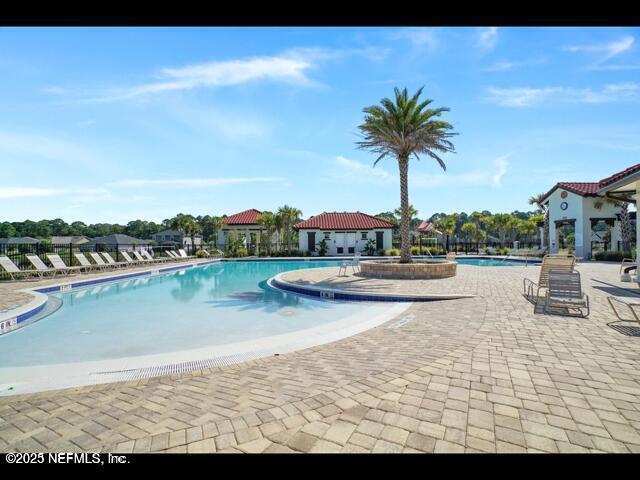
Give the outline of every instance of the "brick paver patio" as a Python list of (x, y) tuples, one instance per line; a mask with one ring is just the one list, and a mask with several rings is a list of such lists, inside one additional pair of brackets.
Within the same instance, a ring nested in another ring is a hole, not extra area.
[[(640, 452), (640, 327), (631, 323), (608, 324), (616, 319), (605, 299), (608, 294), (632, 296), (617, 279), (617, 265), (582, 262), (578, 267), (593, 305), (589, 319), (539, 314), (522, 295), (522, 278), (537, 278), (539, 267), (476, 267), (460, 265), (454, 286), (479, 296), (472, 298), (415, 304), (402, 316), (410, 321), (395, 329), (389, 323), (341, 341), (293, 353), (232, 366), (140, 381), (0, 398), (0, 451), (239, 452)], [(14, 286), (0, 285), (0, 297)]]

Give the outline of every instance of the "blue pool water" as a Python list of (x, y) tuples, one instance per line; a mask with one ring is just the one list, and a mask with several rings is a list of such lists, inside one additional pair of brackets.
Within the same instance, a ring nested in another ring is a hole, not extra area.
[(277, 291), (265, 285), (265, 281), (278, 273), (295, 269), (334, 266), (340, 262), (324, 261), (306, 262), (279, 261), (275, 262), (223, 262), (158, 276), (135, 279), (55, 295), (63, 299), (63, 306), (53, 314), (32, 324), (0, 337), (0, 367), (11, 367), (98, 360), (170, 352), (226, 344), (296, 331), (335, 321), (366, 309), (373, 315), (384, 312), (388, 305), (375, 303), (364, 305), (353, 302), (325, 301)]
[[(41, 320), (0, 337), (0, 368), (99, 360), (172, 352), (258, 339), (269, 336), (293, 332), (322, 325), (362, 312), (372, 316), (386, 311), (390, 306), (384, 304), (332, 301), (321, 300), (271, 289), (264, 282), (276, 274), (290, 270), (340, 265), (338, 261), (276, 261), (262, 262), (241, 261), (218, 263), (156, 276), (131, 279), (54, 295), (64, 302), (59, 310)], [(482, 266), (509, 266), (517, 263), (496, 260), (459, 258), (458, 263)]]
[(461, 258), (459, 257), (455, 260), (460, 264), (466, 265), (485, 266), (513, 266), (522, 265), (525, 263), (520, 262), (505, 260), (492, 259), (472, 258)]

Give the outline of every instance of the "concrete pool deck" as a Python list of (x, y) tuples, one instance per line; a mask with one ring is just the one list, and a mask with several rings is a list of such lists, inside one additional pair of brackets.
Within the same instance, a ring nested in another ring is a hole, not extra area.
[(617, 321), (605, 298), (610, 294), (640, 299), (636, 285), (618, 282), (618, 264), (580, 263), (577, 267), (593, 307), (588, 319), (540, 314), (522, 295), (522, 279), (539, 277), (539, 267), (477, 267), (460, 265), (460, 287), (477, 297), (440, 302), (414, 303), (405, 313), (377, 328), (325, 345), (239, 364), (137, 381), (0, 398), (0, 451), (246, 452), (640, 452), (640, 325)]

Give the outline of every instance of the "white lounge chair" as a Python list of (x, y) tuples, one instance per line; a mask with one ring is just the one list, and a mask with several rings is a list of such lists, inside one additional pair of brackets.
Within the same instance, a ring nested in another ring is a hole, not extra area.
[(53, 266), (55, 268), (61, 271), (66, 271), (70, 273), (75, 272), (80, 272), (84, 269), (86, 272), (86, 267), (78, 266), (70, 266), (72, 267), (67, 266), (60, 256), (57, 254), (53, 254), (47, 253), (46, 255), (49, 260)]
[(187, 259), (190, 258), (195, 258), (195, 255), (187, 255), (186, 251), (184, 249), (180, 249), (178, 250), (180, 257)]
[(108, 267), (105, 265), (92, 264), (86, 257), (83, 252), (77, 252), (73, 254), (83, 268), (84, 267), (88, 270), (104, 270)]
[(173, 259), (166, 257), (156, 257), (152, 256), (148, 250), (141, 250), (141, 255), (148, 260), (153, 262), (160, 263), (164, 263)]
[(106, 263), (102, 257), (96, 252), (90, 252), (90, 255), (93, 259), (96, 264), (101, 266), (106, 269), (107, 268), (116, 268), (116, 266), (111, 264)]
[(39, 256), (31, 254), (27, 254), (26, 257), (34, 267), (38, 271), (42, 272), (42, 274), (49, 274), (54, 276), (58, 273), (67, 273), (69, 272), (59, 270), (54, 268), (50, 268), (41, 260)]
[(6, 256), (0, 256), (0, 265), (9, 276), (10, 276), (11, 280), (18, 280), (18, 276), (27, 277), (42, 277), (42, 272), (35, 270), (22, 270), (16, 266), (10, 258)]
[(118, 262), (113, 258), (109, 252), (101, 252), (102, 255), (107, 263), (115, 268), (117, 267), (121, 267), (125, 268), (129, 265), (128, 264), (127, 262)]
[[(557, 307), (565, 309), (568, 311), (574, 310), (578, 310), (580, 316), (585, 317), (589, 315), (589, 298), (584, 292), (581, 287), (580, 273), (576, 272), (567, 273), (562, 271), (551, 270), (549, 274), (548, 286), (545, 301), (544, 312), (547, 313), (550, 307)], [(586, 308), (586, 314), (582, 311)]]
[(143, 257), (140, 253), (140, 252), (134, 250), (134, 251), (131, 252), (134, 256), (137, 261), (142, 264), (147, 264), (154, 263), (154, 261)]
[(129, 252), (123, 251), (122, 250), (121, 254), (126, 261), (128, 263), (132, 266), (134, 266), (140, 264), (141, 262), (137, 260), (133, 260), (129, 254)]

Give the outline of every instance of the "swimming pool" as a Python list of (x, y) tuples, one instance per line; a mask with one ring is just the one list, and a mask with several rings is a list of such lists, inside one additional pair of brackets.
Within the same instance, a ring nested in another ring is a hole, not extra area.
[(498, 259), (486, 258), (471, 258), (457, 257), (456, 262), (463, 265), (488, 266), (517, 266), (525, 264), (523, 261), (514, 261)]

